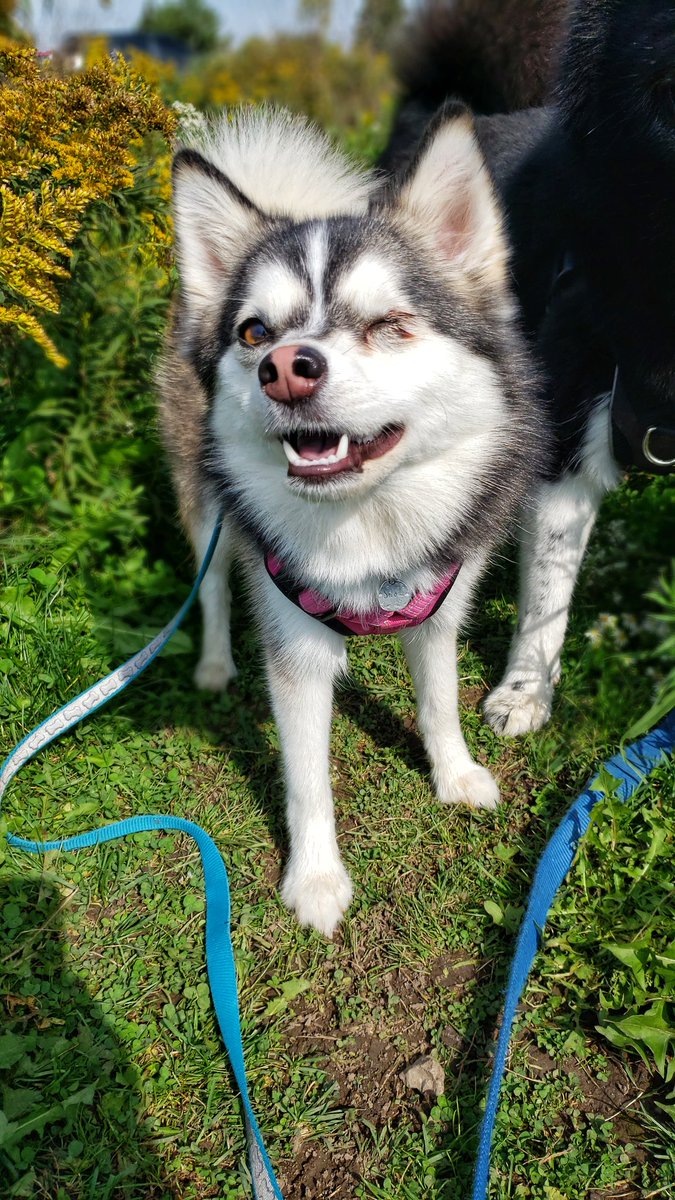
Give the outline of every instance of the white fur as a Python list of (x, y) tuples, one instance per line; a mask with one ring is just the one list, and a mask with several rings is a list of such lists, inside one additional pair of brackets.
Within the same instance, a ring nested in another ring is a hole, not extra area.
[[(402, 443), (384, 457), (371, 462), (333, 499), (312, 500), (287, 477), (287, 464), (277, 438), (267, 433), (272, 406), (232, 351), (223, 361), (212, 425), (224, 466), (264, 523), (265, 537), (302, 581), (355, 612), (374, 609), (382, 578), (402, 577), (413, 591), (430, 590), (438, 576), (420, 561), (420, 546), (432, 551), (461, 517), (475, 491), (479, 462), (488, 462), (506, 427), (508, 417), (493, 366), (457, 343), (436, 338), (420, 328), (418, 337), (376, 363), (344, 333), (320, 342), (333, 381), (323, 400), (339, 427), (364, 434), (396, 419), (407, 425)], [(328, 744), (333, 679), (345, 666), (343, 639), (292, 607), (266, 576), (258, 552), (248, 557), (264, 639), (277, 648), (268, 654), (268, 679), (281, 740), (287, 789), (287, 819), (292, 850), (280, 894), (299, 919), (330, 936), (351, 899), (351, 885), (340, 860), (335, 834), (328, 771)], [(404, 640), (417, 691), (420, 728), (431, 763), (435, 790), (442, 801), (493, 809), (500, 793), (488, 771), (473, 764), (459, 727), (455, 656), (456, 629), (468, 610), (473, 589), (484, 563), (478, 552), (475, 561), (466, 563), (439, 614)], [(475, 397), (480, 397), (481, 423), (475, 421)]]
[[(406, 313), (405, 337), (364, 338), (363, 328), (320, 330), (327, 255), (326, 231), (318, 221), (304, 231), (305, 263), (311, 283), (302, 321), (273, 344), (315, 346), (329, 364), (319, 394), (322, 427), (361, 441), (394, 424), (406, 430), (394, 449), (318, 487), (289, 475), (280, 437), (303, 427), (303, 413), (269, 398), (260, 385), (256, 368), (269, 347), (231, 346), (220, 359), (210, 423), (215, 459), (256, 521), (264, 541), (273, 546), (296, 577), (345, 608), (362, 613), (374, 608), (382, 580), (402, 577), (414, 592), (431, 590), (441, 573), (432, 558), (473, 509), (481, 488), (500, 486), (491, 465), (518, 432), (495, 365), (454, 337), (442, 335), (410, 307), (396, 264), (365, 253), (342, 284), (342, 298), (366, 325), (394, 310)], [(346, 666), (345, 640), (293, 606), (267, 577), (259, 550), (242, 539), (242, 552), (265, 645), (270, 693), (280, 732), (286, 782), (290, 853), (281, 892), (300, 920), (330, 936), (351, 899), (351, 884), (341, 861), (336, 838), (328, 761), (333, 683)], [(431, 244), (431, 262), (445, 261), (454, 280), (475, 295), (476, 278), (487, 284), (507, 312), (506, 256), (493, 192), (465, 117), (440, 130), (391, 216)], [(364, 208), (371, 183), (348, 166), (301, 122), (268, 116), (242, 118), (211, 133), (202, 150), (262, 211), (317, 217), (337, 211), (354, 215)], [(418, 695), (420, 725), (438, 795), (443, 802), (493, 808), (498, 788), (487, 771), (473, 763), (461, 733), (457, 711), (456, 629), (466, 615), (487, 555), (479, 545), (468, 554), (454, 586), (438, 613), (416, 632), (402, 635)], [(176, 216), (185, 302), (192, 318), (210, 293), (213, 306), (223, 295), (223, 281), (259, 220), (221, 187), (220, 210), (207, 172), (187, 165), (177, 176)], [(202, 683), (227, 679), (233, 671), (228, 637), (215, 631), (227, 625), (228, 591), (209, 574), (203, 589), (205, 648), (197, 675)], [(243, 319), (298, 311), (298, 283), (275, 263), (250, 277), (238, 311)], [(200, 545), (209, 534), (210, 512), (195, 540)]]
[(606, 397), (596, 409), (589, 423), (582, 449), (579, 469), (553, 482), (543, 484), (532, 498), (523, 520), (521, 543), (521, 581), (518, 628), (511, 647), (505, 677), (486, 699), (483, 710), (494, 731), (513, 736), (541, 728), (550, 718), (553, 692), (560, 676), (560, 659), (574, 586), (603, 495), (619, 482), (620, 472), (610, 452), (608, 401)]
[(470, 605), (473, 590), (483, 564), (476, 563), (464, 567), (449, 597), (436, 616), (418, 628), (402, 633), (401, 637), (416, 692), (418, 724), (431, 765), (434, 788), (440, 801), (447, 804), (464, 803), (477, 808), (494, 809), (499, 799), (499, 789), (488, 770), (473, 763), (459, 725), (456, 655), (456, 630)]
[[(286, 477), (286, 460), (275, 429), (279, 414), (231, 350), (221, 362), (219, 394), (211, 417), (219, 455), (228, 472), (263, 521), (267, 541), (280, 547), (282, 555), (306, 582), (347, 607), (362, 611), (374, 608), (380, 580), (393, 574), (407, 579), (416, 590), (431, 587), (435, 575), (419, 565), (421, 545), (433, 552), (462, 518), (474, 497), (481, 463), (488, 464), (508, 425), (508, 415), (492, 364), (460, 345), (422, 330), (396, 353), (374, 357), (343, 333), (320, 341), (329, 364), (329, 381), (322, 400), (328, 423), (357, 437), (376, 433), (389, 422), (405, 424), (406, 431), (399, 445), (382, 458), (365, 463), (362, 472), (341, 480), (333, 501), (329, 489), (322, 489), (322, 498), (312, 501), (303, 482)], [(475, 402), (480, 395), (481, 423), (476, 423)]]
[(346, 155), (332, 146), (326, 135), (304, 118), (287, 111), (264, 107), (244, 108), (212, 123), (181, 144), (197, 150), (227, 176), (252, 203), (270, 216), (289, 216), (298, 221), (348, 212), (357, 213), (364, 212), (375, 183), (373, 176), (348, 159)]
[[(224, 522), (215, 552), (199, 593), (203, 621), (202, 638), (202, 652), (194, 674), (195, 685), (200, 689), (215, 692), (223, 690), (236, 677), (237, 672), (232, 655), (230, 635), (230, 620), (231, 598), (229, 583), (229, 571), (234, 549), (233, 532), (228, 522)], [(218, 513), (212, 508), (201, 525), (193, 531), (197, 562), (201, 562), (205, 556)]]
[[(290, 314), (307, 301), (306, 288), (300, 280), (285, 264), (277, 262), (267, 262), (259, 265), (252, 275), (250, 294), (261, 298), (255, 313), (269, 323), (272, 328), (283, 326)], [(252, 316), (251, 301), (248, 296), (239, 307), (236, 320), (239, 325)]]
[(307, 326), (310, 331), (319, 328), (322, 322), (323, 310), (322, 304), (324, 287), (324, 275), (326, 267), (327, 245), (325, 226), (317, 225), (309, 232), (306, 258), (313, 298), (313, 302), (308, 321)]
[(261, 229), (261, 213), (267, 216), (288, 216), (298, 220), (326, 217), (334, 213), (364, 213), (374, 185), (374, 177), (351, 163), (345, 155), (334, 149), (324, 134), (305, 120), (286, 111), (264, 108), (243, 110), (195, 130), (192, 137), (183, 141), (181, 149), (196, 150), (223, 173), (254, 208), (243, 204), (196, 164), (178, 157), (174, 179), (174, 206), (177, 246), (183, 292), (189, 314), (196, 322), (222, 297), (232, 265), (241, 260)]
[(405, 296), (401, 294), (399, 281), (392, 265), (382, 261), (381, 257), (374, 255), (360, 258), (352, 269), (339, 284), (339, 295), (341, 300), (356, 312), (362, 314), (365, 321), (378, 319), (394, 310), (406, 310), (407, 305)]

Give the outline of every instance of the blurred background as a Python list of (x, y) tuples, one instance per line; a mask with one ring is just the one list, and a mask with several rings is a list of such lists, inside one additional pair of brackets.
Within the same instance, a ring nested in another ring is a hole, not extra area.
[(189, 102), (201, 107), (269, 99), (302, 111), (338, 133), (369, 130), (387, 115), (393, 87), (388, 53), (406, 9), (402, 0), (267, 0), (254, 6), (242, 0), (72, 0), (0, 0), (0, 9), (42, 54), (52, 57), (64, 71), (79, 71), (106, 53), (122, 54), (136, 70), (159, 85), (165, 100)]

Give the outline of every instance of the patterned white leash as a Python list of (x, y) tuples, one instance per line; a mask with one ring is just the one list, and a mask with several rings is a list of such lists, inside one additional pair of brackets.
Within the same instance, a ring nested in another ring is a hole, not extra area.
[[(176, 817), (160, 815), (140, 815), (69, 838), (43, 842), (33, 842), (8, 834), (8, 842), (13, 846), (34, 853), (44, 853), (51, 850), (77, 850), (148, 830), (177, 830), (193, 837), (200, 851), (204, 874), (206, 898), (206, 962), (212, 996), (221, 1033), (243, 1101), (252, 1186), (256, 1200), (283, 1200), (249, 1098), (243, 1051), (235, 966), (230, 935), (230, 896), (227, 872), (220, 852), (208, 834), (195, 823)], [(8, 785), (20, 769), (41, 750), (118, 695), (146, 669), (175, 633), (195, 600), (216, 548), (222, 525), (222, 516), (218, 521), (191, 592), (179, 611), (150, 643), (125, 663), (61, 708), (25, 737), (9, 755), (0, 770), (0, 807)]]

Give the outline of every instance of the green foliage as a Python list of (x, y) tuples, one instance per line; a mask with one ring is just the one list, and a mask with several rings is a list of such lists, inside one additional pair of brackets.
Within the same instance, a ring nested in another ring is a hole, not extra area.
[[(464, 1200), (469, 1193), (476, 1134), (515, 931), (538, 855), (567, 805), (617, 744), (672, 665), (660, 657), (664, 631), (649, 619), (673, 510), (661, 481), (643, 481), (608, 498), (575, 600), (560, 692), (550, 726), (520, 742), (497, 739), (482, 721), (475, 702), (504, 657), (515, 613), (508, 565), (485, 586), (461, 660), (462, 718), (471, 751), (499, 775), (506, 802), (495, 815), (449, 810), (434, 802), (414, 729), (414, 699), (401, 648), (391, 639), (353, 639), (351, 681), (337, 694), (332, 760), (342, 848), (355, 881), (355, 901), (334, 943), (299, 927), (279, 902), (276, 886), (285, 849), (277, 735), (269, 711), (256, 637), (237, 589), (235, 643), (240, 672), (237, 689), (218, 699), (195, 693), (191, 678), (200, 626), (191, 618), (172, 658), (160, 658), (137, 686), (26, 767), (9, 790), (3, 820), (14, 832), (58, 837), (141, 811), (170, 812), (197, 820), (217, 838), (231, 874), (234, 941), (252, 1098), (286, 1196), (345, 1190), (359, 1199)], [(0, 845), (0, 1089), (0, 1175), (7, 1200), (44, 1195), (57, 1200), (245, 1200), (241, 1116), (203, 975), (203, 883), (192, 845), (178, 835), (147, 834), (120, 845), (35, 859)], [(148, 253), (147, 228), (167, 229), (166, 170), (140, 156), (131, 188), (90, 209), (78, 238), (60, 312), (48, 318), (48, 332), (70, 358), (60, 371), (25, 341), (0, 362), (4, 578), (0, 593), (0, 723), (5, 747), (117, 662), (168, 619), (186, 593), (192, 566), (177, 527), (155, 424), (151, 369), (166, 317), (172, 270), (159, 251)], [(604, 800), (558, 904), (519, 1021), (497, 1128), (492, 1188), (499, 1200), (670, 1194), (675, 1187), (675, 1148), (667, 1124), (671, 1085), (645, 1096), (659, 1074), (672, 1072), (674, 767), (665, 763), (626, 806)], [(405, 1091), (398, 1074), (422, 1050), (434, 1052), (446, 1070), (446, 1094), (435, 1102)], [(598, 1105), (595, 1084), (620, 1078), (625, 1112)]]
[(626, 804), (611, 796), (597, 806), (592, 824), (582, 844), (574, 870), (587, 902), (581, 911), (574, 891), (566, 890), (557, 903), (552, 936), (547, 940), (546, 963), (558, 982), (573, 994), (577, 1003), (597, 996), (596, 1028), (615, 1046), (631, 1049), (640, 1055), (651, 1071), (657, 1071), (667, 1083), (675, 1077), (675, 894), (672, 884), (672, 865), (675, 858), (675, 793), (667, 769), (662, 773), (663, 790), (656, 788), (649, 799), (641, 790)]
[(160, 63), (143, 53), (133, 51), (131, 58), (134, 71), (156, 86), (167, 102), (190, 103), (205, 111), (251, 103), (269, 102), (302, 113), (345, 142), (354, 153), (373, 160), (385, 142), (394, 104), (394, 80), (390, 61), (386, 54), (364, 43), (349, 49), (327, 41), (317, 31), (294, 35), (284, 34), (269, 38), (252, 38), (235, 47), (224, 45), (200, 58), (181, 74), (172, 63)]
[[(148, 252), (149, 215), (160, 230), (168, 219), (168, 196), (153, 163), (137, 167), (132, 190), (115, 194), (114, 205), (96, 206), (86, 216), (73, 252), (73, 280), (64, 287), (64, 311), (47, 325), (67, 355), (67, 365), (61, 371), (28, 347), (18, 356), (15, 349), (0, 356), (0, 370), (5, 379), (3, 416), (2, 511), (14, 530), (32, 531), (44, 526), (53, 537), (59, 528), (73, 531), (66, 556), (85, 566), (95, 552), (128, 553), (138, 542), (148, 515), (138, 508), (138, 477), (154, 470), (161, 495), (151, 377), (152, 362), (164, 325), (172, 280), (167, 261)], [(165, 152), (161, 143), (155, 146), (159, 157)]]
[(63, 80), (40, 66), (32, 50), (9, 44), (0, 48), (0, 333), (5, 345), (17, 334), (31, 337), (56, 365), (65, 366), (64, 353), (47, 334), (42, 314), (59, 312), (60, 296), (57, 282), (68, 278), (68, 262), (83, 215), (94, 202), (108, 199), (115, 190), (132, 185), (133, 144), (151, 131), (160, 131), (168, 138), (177, 124), (152, 88), (122, 62), (106, 59), (78, 76)]
[(356, 31), (356, 43), (365, 43), (380, 51), (389, 46), (405, 14), (405, 5), (402, 0), (364, 0), (359, 16)]
[(218, 14), (203, 0), (166, 0), (158, 5), (151, 0), (143, 11), (139, 25), (139, 31), (149, 33), (170, 35), (186, 43), (195, 54), (207, 53), (215, 49), (219, 42), (220, 26)]
[(312, 26), (324, 36), (330, 24), (332, 12), (332, 0), (298, 0), (298, 14), (301, 20)]
[(220, 51), (200, 62), (198, 71), (187, 74), (178, 81), (171, 98), (191, 102), (202, 108), (268, 101), (304, 114), (329, 131), (343, 136), (363, 133), (363, 147), (373, 153), (377, 146), (374, 133), (383, 145), (393, 103), (393, 78), (389, 58), (363, 45), (348, 49), (325, 40), (317, 34), (283, 35), (272, 38), (251, 38), (235, 49)]
[(661, 679), (655, 700), (646, 712), (628, 730), (627, 737), (636, 738), (661, 721), (675, 706), (675, 565), (670, 578), (662, 578), (659, 587), (648, 595), (647, 599), (653, 604), (656, 617), (663, 622), (665, 637), (651, 657), (661, 661), (665, 670), (665, 676)]

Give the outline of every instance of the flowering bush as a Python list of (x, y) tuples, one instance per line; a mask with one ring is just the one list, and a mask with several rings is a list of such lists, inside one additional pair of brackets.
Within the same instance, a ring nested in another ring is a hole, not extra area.
[[(170, 138), (176, 122), (153, 87), (119, 60), (98, 62), (83, 73), (62, 80), (48, 64), (42, 66), (34, 51), (1, 39), (0, 48), (0, 325), (33, 338), (58, 366), (66, 360), (43, 327), (41, 314), (57, 312), (60, 304), (58, 283), (68, 276), (73, 244), (85, 213), (94, 202), (107, 200), (118, 190), (132, 187), (137, 148), (145, 135), (154, 130)], [(151, 237), (159, 234), (151, 221)]]

